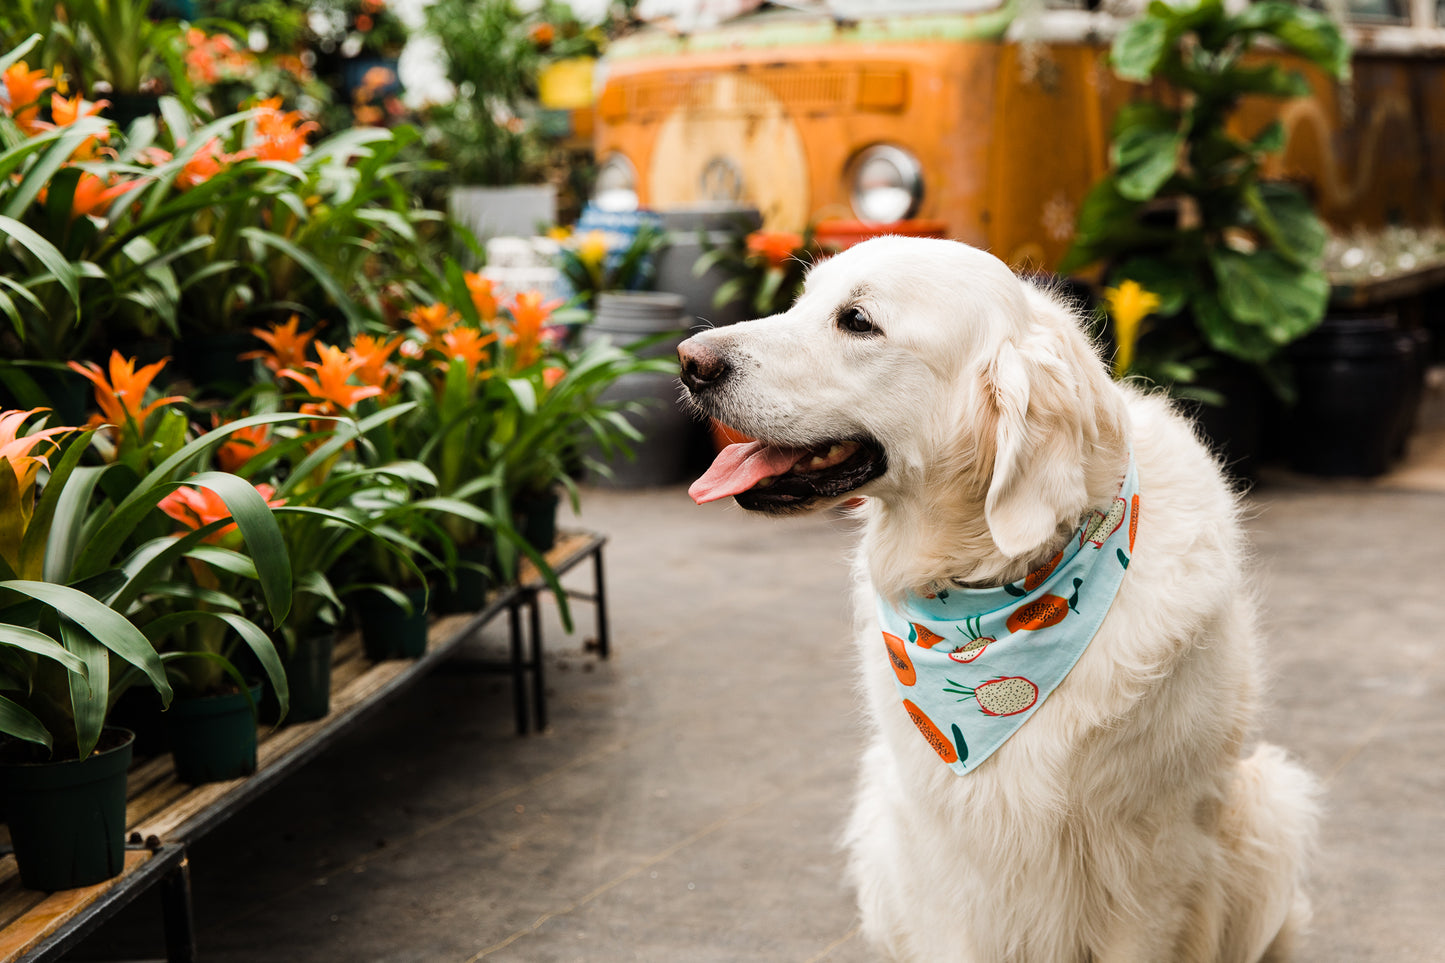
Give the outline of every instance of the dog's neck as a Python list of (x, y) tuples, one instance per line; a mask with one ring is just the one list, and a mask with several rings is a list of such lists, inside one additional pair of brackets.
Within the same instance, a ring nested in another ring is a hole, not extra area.
[(1108, 439), (1094, 447), (1085, 467), (1087, 501), (1077, 512), (1060, 518), (1051, 537), (1030, 551), (1018, 556), (1004, 556), (991, 537), (985, 515), (985, 492), (972, 490), (965, 479), (912, 487), (908, 498), (894, 498), (886, 494), (871, 499), (865, 513), (864, 545), (875, 590), (892, 601), (908, 595), (926, 596), (946, 587), (993, 587), (1019, 580), (1054, 556), (1075, 533), (1089, 511), (1106, 509), (1115, 497), (1128, 460), (1127, 445), (1121, 437)]

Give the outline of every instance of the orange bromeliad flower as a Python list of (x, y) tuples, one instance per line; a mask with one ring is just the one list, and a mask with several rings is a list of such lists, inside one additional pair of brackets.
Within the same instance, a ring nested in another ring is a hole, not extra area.
[(299, 315), (293, 314), (286, 324), (272, 324), (270, 331), (260, 328), (250, 328), (251, 333), (270, 347), (270, 351), (260, 350), (245, 353), (238, 356), (239, 360), (261, 360), (266, 367), (277, 374), (284, 369), (300, 368), (307, 364), (306, 349), (318, 331), (298, 332)]
[(223, 152), (219, 138), (213, 138), (204, 145), (187, 161), (175, 182), (180, 189), (187, 190), (205, 182), (226, 168), (236, 158)]
[(484, 333), (476, 329), (459, 325), (445, 332), (442, 336), (439, 348), (445, 356), (445, 361), (438, 363), (444, 367), (457, 360), (465, 362), (468, 377), (475, 377), (478, 365), (490, 359), (486, 348), (498, 339), (495, 333)]
[(180, 396), (169, 396), (158, 399), (147, 405), (143, 404), (145, 395), (152, 381), (168, 362), (169, 357), (136, 370), (135, 359), (124, 358), (118, 351), (113, 351), (109, 361), (109, 380), (104, 369), (94, 362), (79, 363), (71, 361), (68, 366), (95, 384), (95, 399), (103, 417), (102, 423), (124, 429), (133, 424), (137, 433), (155, 410), (169, 403), (186, 400)]
[[(270, 447), (270, 425), (254, 425), (233, 432), (225, 442), (216, 451), (217, 462), (222, 471), (235, 473), (253, 457)], [(212, 426), (218, 428), (224, 424), (217, 414), (212, 414)]]
[[(221, 496), (207, 487), (195, 488), (183, 485), (159, 501), (158, 507), (168, 515), (192, 531), (217, 521), (233, 517)], [(275, 492), (271, 485), (259, 484), (254, 486), (272, 508), (286, 504), (284, 499), (273, 499)], [(231, 533), (238, 530), (234, 521), (205, 537), (204, 541), (208, 543), (218, 543)]]
[(512, 319), (512, 334), (506, 342), (514, 351), (516, 368), (527, 368), (539, 358), (544, 324), (554, 310), (563, 303), (560, 299), (544, 303), (542, 293), (534, 290), (517, 294), (509, 308)]
[(380, 388), (383, 394), (389, 394), (395, 387), (395, 381), (398, 371), (397, 367), (389, 362), (390, 355), (401, 345), (403, 338), (399, 335), (384, 341), (368, 334), (358, 334), (346, 352), (353, 361), (359, 362), (354, 374), (362, 384)]
[(476, 273), (469, 272), (464, 274), (464, 280), (474, 306), (479, 316), (483, 321), (488, 322), (495, 320), (498, 308), (498, 303), (495, 293), (495, 287), (493, 281)]
[(43, 91), (53, 86), (54, 82), (49, 78), (44, 70), (39, 68), (31, 70), (23, 60), (5, 69), (3, 76), (7, 109), (18, 126), (28, 135), (34, 135), (44, 129), (37, 121), (40, 97)]
[(34, 430), (24, 435), (19, 434), (21, 425), (34, 414), (51, 409), (36, 408), (29, 410), (14, 410), (0, 411), (0, 462), (6, 463), (14, 473), (22, 499), (34, 481), (40, 466), (48, 467), (47, 454), (33, 454), (35, 447), (43, 442), (53, 447), (56, 443), (49, 440), (54, 436), (77, 431), (75, 427), (54, 427), (41, 430)]
[(542, 380), (545, 389), (549, 390), (564, 378), (567, 372), (564, 368), (555, 366), (544, 366), (542, 373)]
[(82, 216), (102, 216), (117, 197), (141, 185), (142, 179), (135, 179), (117, 182), (108, 182), (89, 172), (83, 172), (75, 185), (70, 216), (72, 220)]
[(441, 301), (431, 305), (417, 306), (407, 313), (407, 319), (414, 325), (434, 340), (460, 320), (460, 316)]
[(260, 160), (295, 162), (304, 154), (307, 146), (307, 135), (320, 127), (316, 122), (303, 119), (304, 115), (298, 111), (284, 112), (280, 109), (281, 97), (274, 97), (259, 104), (254, 124), (254, 134), (250, 144), (244, 154)]
[[(56, 94), (52, 94), (51, 111), (55, 127), (69, 127), (81, 118), (98, 115), (100, 111), (109, 105), (109, 101), (86, 101), (79, 93), (69, 99)], [(109, 140), (109, 131), (85, 140), (72, 155), (72, 160), (91, 160), (98, 156), (100, 150), (99, 143)]]
[(802, 236), (796, 233), (769, 231), (758, 231), (747, 236), (747, 249), (750, 254), (761, 255), (773, 266), (782, 266), (792, 259), (795, 251), (803, 246)]
[(306, 367), (316, 372), (315, 378), (289, 368), (277, 372), (278, 376), (283, 376), (295, 381), (314, 397), (325, 401), (338, 408), (349, 409), (361, 400), (382, 394), (382, 389), (374, 385), (356, 386), (347, 382), (362, 364), (340, 348), (317, 342), (316, 346), (321, 362), (306, 362)]

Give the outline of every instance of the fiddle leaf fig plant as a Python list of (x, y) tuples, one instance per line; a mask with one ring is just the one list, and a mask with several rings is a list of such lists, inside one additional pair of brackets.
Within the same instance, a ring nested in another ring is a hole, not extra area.
[(1082, 203), (1074, 243), (1058, 269), (1065, 272), (1102, 262), (1105, 281), (1116, 286), (1132, 280), (1160, 298), (1155, 317), (1179, 322), (1158, 325), (1136, 353), (1135, 371), (1150, 375), (1151, 359), (1168, 358), (1177, 383), (1180, 357), (1206, 358), (1212, 353), (1264, 368), (1284, 346), (1310, 332), (1323, 317), (1330, 289), (1322, 261), (1326, 232), (1302, 190), (1293, 184), (1263, 180), (1265, 158), (1284, 147), (1285, 131), (1277, 120), (1247, 139), (1229, 127), (1242, 97), (1293, 98), (1310, 93), (1305, 77), (1278, 61), (1250, 55), (1264, 43), (1282, 49), (1342, 80), (1349, 74), (1349, 49), (1338, 27), (1323, 13), (1280, 0), (1264, 0), (1231, 14), (1221, 0), (1175, 6), (1156, 0), (1115, 38), (1110, 57), (1115, 73), (1125, 80), (1169, 88), (1168, 103), (1141, 101), (1127, 105), (1115, 116), (1109, 170)]

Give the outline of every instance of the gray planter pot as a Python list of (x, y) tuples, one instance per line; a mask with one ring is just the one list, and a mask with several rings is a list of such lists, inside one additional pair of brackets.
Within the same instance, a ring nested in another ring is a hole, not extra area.
[[(614, 474), (595, 478), (599, 484), (622, 488), (644, 487), (679, 483), (688, 477), (699, 427), (678, 405), (678, 381), (676, 373), (639, 372), (622, 376), (602, 394), (601, 399), (610, 402), (641, 402), (645, 407), (626, 416), (645, 438), (632, 446), (636, 458), (630, 460), (620, 455), (605, 462)], [(623, 347), (650, 335), (666, 332), (671, 336), (641, 352), (644, 357), (675, 357), (678, 344), (687, 336), (693, 319), (683, 311), (683, 296), (664, 292), (609, 292), (600, 294), (594, 320), (582, 329), (581, 338), (584, 345), (604, 338)]]
[(715, 247), (726, 243), (731, 233), (741, 227), (753, 232), (762, 226), (762, 216), (756, 208), (730, 203), (714, 203), (659, 212), (669, 236), (668, 245), (657, 254), (655, 286), (657, 290), (679, 294), (684, 297), (684, 309), (687, 314), (713, 326), (727, 325), (750, 319), (754, 314), (746, 297), (740, 297), (722, 307), (713, 307), (713, 294), (728, 278), (726, 271), (716, 265), (699, 277), (694, 275), (693, 267), (704, 251), (702, 238)]
[(469, 229), (482, 241), (492, 237), (506, 235), (533, 236), (541, 233), (556, 221), (556, 187), (550, 184), (536, 185), (516, 185), (499, 187), (459, 186), (451, 188), (448, 199), (448, 213), (451, 218)]

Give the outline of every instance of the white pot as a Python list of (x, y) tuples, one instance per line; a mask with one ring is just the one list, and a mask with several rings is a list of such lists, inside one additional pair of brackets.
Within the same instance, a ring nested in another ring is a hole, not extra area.
[(500, 235), (532, 236), (542, 233), (556, 222), (556, 187), (550, 184), (494, 187), (458, 186), (451, 188), (448, 201), (448, 213), (453, 219), (469, 229), (482, 241)]

